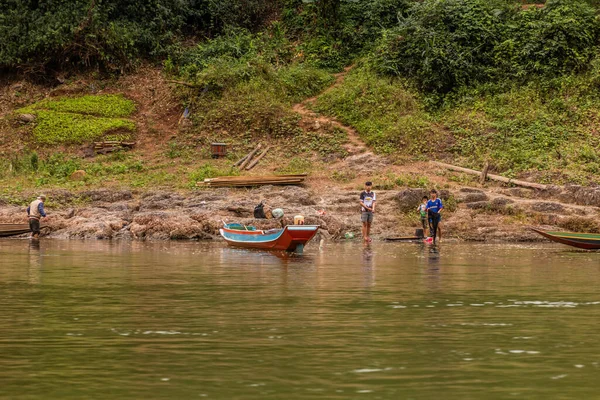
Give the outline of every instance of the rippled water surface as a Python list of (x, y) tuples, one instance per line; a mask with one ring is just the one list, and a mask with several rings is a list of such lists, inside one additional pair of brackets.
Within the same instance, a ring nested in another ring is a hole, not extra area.
[(95, 398), (181, 399), (196, 398), (235, 399), (506, 399), (600, 399), (600, 342), (598, 336), (600, 309), (600, 253), (579, 252), (553, 245), (444, 244), (437, 252), (418, 244), (374, 244), (367, 248), (355, 243), (308, 246), (304, 255), (292, 257), (228, 248), (218, 243), (133, 243), (42, 241), (38, 247), (26, 240), (0, 240), (0, 397), (8, 399), (72, 399)]

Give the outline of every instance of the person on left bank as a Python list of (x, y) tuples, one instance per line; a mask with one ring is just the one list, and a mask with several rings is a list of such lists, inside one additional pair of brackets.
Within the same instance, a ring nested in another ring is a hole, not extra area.
[(46, 218), (47, 216), (44, 209), (44, 203), (46, 199), (46, 195), (39, 195), (37, 199), (30, 203), (29, 207), (27, 208), (27, 212), (29, 220), (29, 226), (32, 233), (32, 238), (38, 238), (40, 234), (40, 220)]

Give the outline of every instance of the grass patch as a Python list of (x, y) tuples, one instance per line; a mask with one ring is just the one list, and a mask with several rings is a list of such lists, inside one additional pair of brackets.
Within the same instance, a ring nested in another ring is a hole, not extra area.
[(222, 167), (214, 165), (215, 164), (205, 163), (190, 174), (190, 183), (192, 187), (195, 187), (196, 183), (204, 181), (205, 179), (218, 177), (221, 176), (235, 176), (239, 175), (239, 169), (232, 167)]
[(133, 121), (117, 118), (94, 117), (89, 115), (47, 111), (37, 111), (37, 123), (33, 130), (33, 134), (34, 138), (38, 143), (51, 145), (56, 144), (77, 144), (100, 139), (109, 132), (122, 131), (132, 132), (136, 129)]
[[(352, 70), (341, 85), (320, 96), (314, 108), (319, 112), (336, 117), (339, 121), (354, 127), (363, 140), (377, 152), (385, 154), (400, 154), (416, 156), (443, 151), (446, 146), (446, 134), (433, 123), (427, 113), (423, 110), (418, 97), (408, 89), (400, 80), (382, 77), (378, 76), (366, 68), (357, 68)], [(436, 145), (432, 146), (428, 138), (437, 137)]]
[(100, 139), (111, 133), (118, 133), (105, 139), (122, 140), (131, 139), (131, 135), (135, 130), (135, 125), (133, 121), (121, 117), (128, 116), (135, 111), (135, 104), (121, 95), (100, 95), (98, 96), (86, 96), (75, 98), (66, 98), (50, 100), (45, 100), (16, 111), (20, 113), (31, 113), (36, 115), (36, 121), (32, 131), (34, 140), (38, 143), (47, 145), (66, 144), (79, 144)]
[(134, 113), (136, 109), (134, 102), (121, 95), (86, 95), (86, 96), (71, 98), (67, 97), (56, 99), (46, 99), (20, 110), (19, 113), (26, 113), (30, 112), (35, 113), (36, 110), (46, 110), (67, 113), (73, 113), (115, 118), (126, 117)]
[(299, 174), (308, 173), (313, 170), (314, 166), (314, 162), (311, 160), (304, 157), (293, 157), (285, 166), (281, 167), (276, 170), (277, 174), (285, 175), (286, 174)]

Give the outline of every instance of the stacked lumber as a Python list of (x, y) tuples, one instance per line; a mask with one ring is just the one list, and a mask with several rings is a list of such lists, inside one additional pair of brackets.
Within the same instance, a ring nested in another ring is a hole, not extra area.
[(105, 141), (101, 142), (94, 142), (94, 151), (99, 154), (105, 154), (119, 150), (126, 149), (132, 149), (136, 142), (109, 141)]
[(202, 187), (242, 187), (268, 185), (297, 185), (303, 183), (307, 175), (308, 174), (297, 174), (295, 175), (274, 175), (252, 176), (226, 176), (206, 179), (202, 182), (199, 182), (195, 185)]

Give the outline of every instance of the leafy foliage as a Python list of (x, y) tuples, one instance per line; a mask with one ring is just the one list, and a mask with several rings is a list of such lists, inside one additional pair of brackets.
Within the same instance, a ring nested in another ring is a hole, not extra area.
[(33, 136), (36, 142), (49, 145), (62, 144), (77, 144), (99, 139), (108, 133), (117, 131), (131, 133), (135, 131), (135, 125), (132, 121), (118, 117), (130, 116), (135, 110), (135, 104), (121, 95), (101, 95), (97, 96), (85, 96), (74, 98), (63, 98), (48, 100), (44, 100), (17, 111), (21, 113), (34, 113), (37, 117), (33, 132)]
[(121, 95), (88, 95), (74, 98), (65, 97), (56, 99), (43, 100), (19, 111), (21, 112), (31, 112), (37, 110), (47, 110), (61, 112), (85, 114), (106, 117), (125, 117), (131, 115), (135, 110), (135, 103)]
[(580, 0), (551, 0), (542, 8), (533, 7), (523, 12), (503, 0), (426, 0), (414, 5), (399, 26), (385, 32), (377, 49), (372, 58), (372, 64), (380, 73), (406, 76), (414, 79), (422, 90), (443, 93), (457, 90), (461, 87), (514, 78), (522, 79), (537, 76), (550, 77), (586, 68), (595, 52), (599, 31), (594, 9)]
[(596, 10), (582, 2), (570, 0), (549, 0), (544, 8), (533, 8), (517, 14), (507, 27), (506, 39), (495, 49), (495, 61), (502, 66), (508, 76), (519, 78), (528, 77), (532, 75), (553, 76), (586, 69), (590, 61), (597, 52), (597, 46), (599, 32), (598, 21), (596, 17)]
[(495, 46), (501, 42), (506, 21), (511, 11), (502, 1), (476, 0), (426, 0), (414, 5), (409, 11), (408, 17), (402, 19), (398, 27), (389, 30), (384, 33), (381, 43), (373, 55), (373, 64), (380, 73), (406, 76), (415, 79), (422, 90), (447, 92), (459, 86), (488, 79), (495, 75), (493, 57)]
[(186, 35), (201, 32), (208, 34), (218, 33), (227, 26), (234, 26), (258, 29), (276, 13), (280, 6), (278, 1), (244, 0), (154, 0), (150, 2), (135, 0), (76, 0), (64, 2), (11, 1), (0, 2), (0, 68), (15, 68), (34, 73), (44, 73), (49, 69), (74, 66), (99, 67), (113, 71), (122, 71), (132, 67), (141, 58), (163, 57), (174, 50)]
[(37, 111), (37, 123), (33, 130), (34, 139), (39, 143), (51, 145), (60, 144), (78, 144), (102, 138), (106, 133), (120, 130), (133, 132), (135, 129), (135, 124), (131, 121), (123, 119), (115, 118), (94, 117), (88, 115), (69, 113), (45, 111)]

